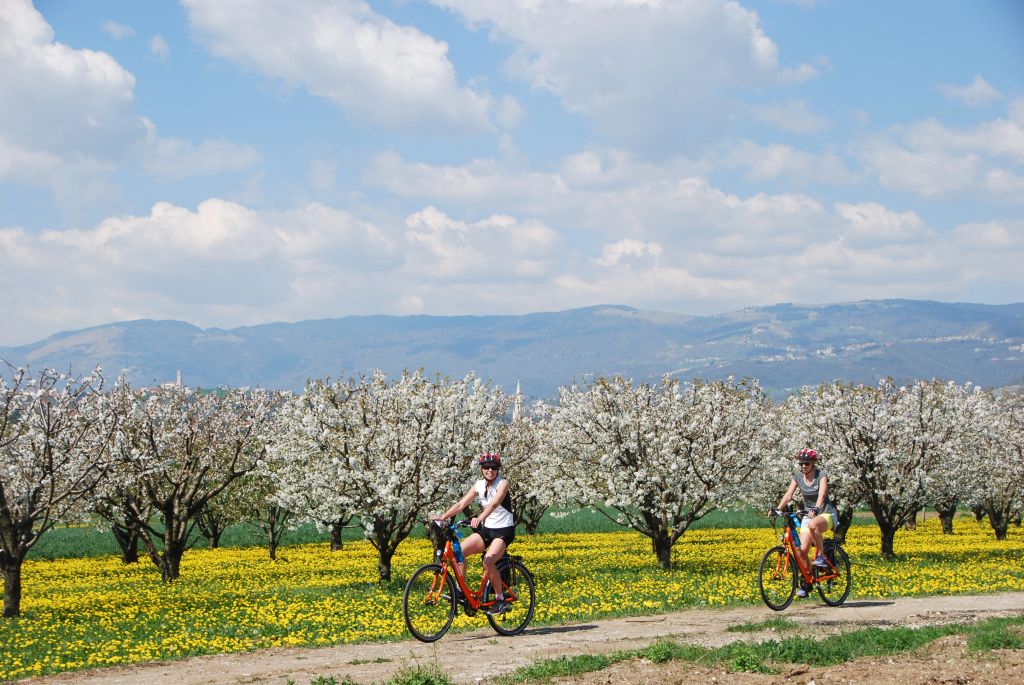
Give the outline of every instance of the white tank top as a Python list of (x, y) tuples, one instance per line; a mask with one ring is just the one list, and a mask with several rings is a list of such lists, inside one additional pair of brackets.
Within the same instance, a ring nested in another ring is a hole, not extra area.
[[(507, 491), (505, 498), (499, 505), (495, 507), (484, 521), (482, 526), (493, 529), (511, 527), (515, 525), (513, 514), (505, 505), (510, 504), (510, 497)], [(487, 507), (494, 499), (499, 483), (508, 480), (499, 475), (490, 489), (486, 491), (487, 481), (483, 479), (477, 480), (474, 487), (477, 495), (477, 500), (482, 509)]]

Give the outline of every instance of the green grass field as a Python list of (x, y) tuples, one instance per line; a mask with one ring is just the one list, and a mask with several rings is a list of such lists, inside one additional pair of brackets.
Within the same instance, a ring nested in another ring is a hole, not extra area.
[[(110, 532), (95, 525), (84, 524), (70, 527), (60, 526), (44, 535), (28, 555), (30, 559), (46, 559), (77, 558), (121, 554)], [(545, 514), (537, 533), (577, 533), (612, 532), (625, 530), (591, 507), (571, 510), (554, 509)], [(736, 511), (713, 511), (692, 525), (690, 530), (740, 528), (765, 528), (771, 525), (762, 513), (747, 509)], [(261, 546), (265, 544), (261, 531), (251, 524), (239, 524), (228, 528), (221, 539), (221, 547), (234, 548)], [(285, 533), (282, 545), (296, 545), (329, 541), (329, 533), (311, 524), (304, 524)], [(364, 539), (362, 530), (354, 520), (353, 525), (345, 529), (343, 539), (348, 542)], [(856, 516), (853, 525), (873, 525), (873, 518), (869, 514)], [(197, 536), (195, 548), (200, 549), (208, 547), (205, 539)], [(424, 537), (423, 528), (416, 528), (410, 536), (414, 539)], [(525, 535), (521, 525), (518, 534)]]

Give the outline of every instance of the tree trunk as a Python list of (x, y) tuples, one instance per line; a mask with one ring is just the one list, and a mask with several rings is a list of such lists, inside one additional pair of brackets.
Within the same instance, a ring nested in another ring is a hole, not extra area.
[(936, 506), (936, 510), (938, 514), (941, 523), (943, 534), (948, 535), (953, 534), (953, 521), (957, 507), (957, 503), (955, 499), (950, 505), (942, 506)]
[(262, 525), (267, 536), (268, 548), (271, 561), (277, 561), (277, 551), (280, 545), (283, 535), (287, 528), (287, 523), (292, 514), (282, 507), (271, 505), (263, 513), (263, 520)]
[(164, 540), (164, 550), (160, 556), (158, 565), (161, 571), (162, 578), (164, 582), (172, 582), (179, 578), (181, 560), (186, 550), (186, 545), (178, 540), (167, 534)]
[(659, 567), (665, 570), (671, 570), (671, 558), (672, 544), (670, 536), (667, 531), (656, 531), (652, 538), (652, 548), (657, 558)]
[(905, 520), (902, 527), (906, 530), (916, 530), (917, 522), (917, 516), (920, 510), (921, 509), (915, 509)]
[(22, 566), (22, 559), (6, 556), (2, 569), (4, 584), (3, 618), (12, 618), (20, 615), (20, 603), (22, 592), (21, 572)]
[(344, 543), (342, 535), (343, 534), (344, 522), (343, 520), (337, 520), (331, 523), (330, 542), (330, 548), (332, 552), (342, 550)]
[(854, 510), (852, 506), (839, 511), (839, 519), (836, 523), (834, 533), (834, 537), (837, 543), (841, 544), (845, 544), (847, 532), (852, 522), (854, 515)]
[(972, 512), (975, 516), (977, 522), (981, 522), (985, 515), (985, 507), (982, 505), (976, 505), (971, 507)]
[(133, 564), (139, 562), (139, 554), (138, 545), (140, 536), (137, 530), (116, 524), (112, 524), (111, 530), (120, 549), (123, 564)]
[(1010, 520), (1009, 514), (1002, 510), (997, 510), (994, 506), (988, 505), (986, 510), (990, 523), (995, 533), (996, 539), (1001, 541), (1006, 539)]
[(897, 527), (889, 523), (884, 523), (880, 521), (878, 522), (881, 534), (881, 554), (884, 559), (890, 560), (895, 558), (894, 549), (894, 539), (897, 531)]
[(516, 513), (517, 522), (522, 523), (528, 535), (534, 535), (548, 506), (539, 501), (535, 498), (522, 498), (517, 501), (513, 500), (513, 508)]
[[(374, 524), (374, 545), (378, 552), (378, 573), (379, 583), (391, 581), (391, 565), (393, 555), (401, 539), (393, 541), (389, 522), (376, 517)], [(402, 538), (397, 534), (395, 537)]]
[(172, 582), (180, 577), (180, 565), (183, 554), (183, 550), (169, 550), (165, 549), (161, 559), (160, 567), (163, 582)]
[(380, 582), (387, 582), (391, 580), (391, 564), (394, 550), (381, 546), (378, 552), (378, 573)]
[(209, 548), (214, 549), (219, 548), (220, 544), (220, 540), (227, 526), (227, 518), (219, 516), (204, 510), (195, 517), (196, 526), (199, 530), (201, 535), (208, 541)]

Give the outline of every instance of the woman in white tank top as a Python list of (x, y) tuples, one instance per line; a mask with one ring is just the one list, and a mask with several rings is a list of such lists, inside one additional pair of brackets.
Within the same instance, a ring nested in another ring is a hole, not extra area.
[[(493, 587), (498, 589), (495, 606), (487, 611), (493, 615), (506, 612), (509, 606), (504, 600), (501, 578), (496, 564), (505, 555), (507, 547), (515, 538), (515, 521), (511, 509), (508, 479), (499, 475), (501, 460), (499, 454), (490, 452), (479, 455), (478, 461), (483, 477), (475, 483), (462, 498), (436, 519), (450, 519), (468, 507), (475, 499), (481, 507), (481, 512), (470, 521), (475, 532), (462, 541), (461, 546), (464, 556), (486, 552), (483, 558), (484, 572)], [(465, 561), (460, 563), (460, 572), (465, 572)]]

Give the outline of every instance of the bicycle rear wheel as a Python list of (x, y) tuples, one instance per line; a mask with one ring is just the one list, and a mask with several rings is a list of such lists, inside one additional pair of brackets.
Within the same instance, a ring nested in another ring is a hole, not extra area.
[(762, 599), (767, 606), (775, 611), (781, 611), (788, 607), (793, 600), (797, 584), (797, 574), (793, 560), (789, 559), (786, 548), (780, 545), (768, 550), (762, 558), (759, 570), (758, 585)]
[[(511, 606), (505, 613), (495, 616), (487, 614), (487, 620), (497, 633), (502, 635), (511, 636), (521, 633), (528, 625), (534, 615), (535, 605), (535, 585), (532, 575), (520, 561), (514, 559), (509, 570), (508, 588), (505, 592), (505, 596)], [(483, 597), (484, 602), (492, 599), (493, 592), (489, 581), (484, 588)]]
[(411, 634), (416, 638), (424, 642), (433, 642), (443, 636), (449, 629), (456, 613), (455, 586), (452, 577), (443, 571), (439, 565), (430, 564), (417, 569), (410, 578), (405, 587), (403, 599), (403, 611), (405, 622)]
[(851, 571), (849, 559), (842, 547), (836, 544), (831, 552), (826, 554), (829, 564), (829, 568), (825, 569), (825, 575), (830, 576), (835, 573), (836, 577), (820, 581), (816, 584), (818, 592), (824, 602), (830, 606), (840, 606), (847, 598), (851, 589)]

